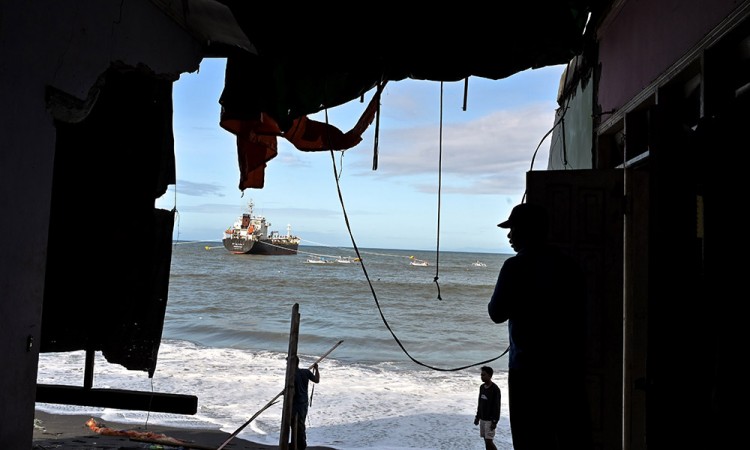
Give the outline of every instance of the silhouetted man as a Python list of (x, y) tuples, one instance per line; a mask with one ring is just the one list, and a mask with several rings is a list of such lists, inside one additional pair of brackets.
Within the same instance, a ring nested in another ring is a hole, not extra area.
[[(308, 389), (309, 381), (319, 384), (320, 378), (320, 374), (317, 362), (316, 363), (312, 366), (312, 370), (304, 368), (297, 367), (295, 374), (292, 414), (293, 420), (292, 424), (297, 432), (292, 434), (296, 437), (294, 442), (296, 450), (303, 450), (307, 448), (306, 419), (308, 411)], [(296, 359), (297, 365), (299, 365), (299, 358)]]
[(547, 243), (548, 221), (546, 212), (542, 207), (532, 204), (521, 204), (514, 207), (509, 218), (497, 226), (509, 229), (508, 237), (512, 248), (518, 253), (504, 262), (488, 307), (489, 317), (496, 323), (508, 322), (510, 345), (508, 381), (509, 414), (514, 450), (582, 450), (591, 448), (585, 385), (586, 292), (582, 272), (576, 262)]

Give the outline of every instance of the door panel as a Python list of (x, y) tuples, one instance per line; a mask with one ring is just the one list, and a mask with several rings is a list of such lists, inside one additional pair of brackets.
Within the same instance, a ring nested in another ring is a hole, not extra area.
[(550, 241), (579, 259), (587, 276), (588, 304), (588, 320), (587, 379), (592, 420), (593, 441), (597, 449), (622, 449), (623, 373), (623, 285), (624, 171), (612, 170), (582, 170), (532, 171), (527, 173), (527, 197), (529, 202), (546, 205), (550, 216)]

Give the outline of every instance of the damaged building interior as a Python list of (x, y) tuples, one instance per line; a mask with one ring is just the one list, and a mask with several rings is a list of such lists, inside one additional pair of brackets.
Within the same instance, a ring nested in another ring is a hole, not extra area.
[[(154, 375), (167, 302), (175, 212), (156, 208), (154, 203), (175, 181), (175, 146), (172, 130), (172, 87), (181, 74), (195, 72), (204, 58), (227, 58), (227, 71), (222, 103), (227, 131), (237, 134), (241, 189), (262, 189), (264, 165), (273, 163), (275, 139), (285, 138), (308, 151), (350, 148), (361, 128), (347, 132), (306, 119), (308, 115), (352, 101), (389, 84), (409, 78), (439, 82), (485, 78), (499, 80), (529, 69), (567, 64), (558, 99), (556, 139), (547, 169), (527, 172), (527, 200), (545, 204), (560, 227), (551, 240), (581, 257), (589, 274), (588, 387), (597, 449), (732, 448), (740, 443), (742, 347), (740, 255), (729, 256), (739, 238), (739, 156), (747, 144), (744, 127), (750, 124), (750, 1), (728, 0), (573, 0), (565, 2), (509, 2), (490, 15), (480, 3), (429, 21), (409, 14), (373, 14), (306, 5), (285, 12), (283, 7), (238, 0), (80, 0), (64, 3), (47, 0), (31, 2), (4, 2), (0, 8), (1, 85), (3, 112), (0, 159), (0, 243), (0, 449), (30, 449), (36, 401), (194, 413), (197, 400), (191, 393), (159, 394), (91, 388), (93, 363), (87, 365), (80, 386), (37, 385), (39, 352), (100, 351), (110, 363)], [(108, 198), (119, 201), (120, 258), (105, 265), (77, 260), (69, 236), (111, 214)], [(319, 35), (323, 23), (345, 39), (312, 41), (307, 37)], [(320, 138), (326, 132), (341, 137), (334, 143)], [(580, 161), (574, 171), (559, 161)]]

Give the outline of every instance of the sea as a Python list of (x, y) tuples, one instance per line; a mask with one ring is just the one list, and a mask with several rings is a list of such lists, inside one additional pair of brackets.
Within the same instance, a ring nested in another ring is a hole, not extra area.
[[(50, 413), (92, 415), (108, 421), (144, 426), (156, 424), (188, 428), (218, 428), (230, 434), (245, 425), (236, 438), (269, 445), (279, 445), (286, 363), (295, 309), (299, 314), (297, 351), (303, 368), (320, 359), (320, 384), (310, 384), (310, 405), (307, 419), (308, 445), (327, 446), (342, 450), (422, 449), (477, 450), (486, 448), (474, 421), (480, 384), (480, 367), (487, 364), (495, 369), (493, 380), (502, 390), (502, 410), (495, 440), (498, 449), (512, 449), (507, 409), (507, 324), (494, 324), (488, 317), (487, 304), (506, 254), (376, 249), (300, 245), (298, 255), (272, 256), (231, 254), (218, 242), (174, 242), (168, 300), (161, 344), (154, 376), (106, 362), (98, 351), (95, 360), (93, 387), (195, 395), (199, 401), (196, 415), (186, 415), (37, 403), (36, 409)], [(85, 354), (81, 352), (40, 354), (38, 383), (83, 386)], [(346, 256), (362, 260), (347, 264), (334, 261)], [(306, 262), (314, 256), (330, 261), (322, 265)], [(417, 259), (429, 262), (428, 266), (411, 265)], [(250, 423), (250, 417), (272, 403)]]

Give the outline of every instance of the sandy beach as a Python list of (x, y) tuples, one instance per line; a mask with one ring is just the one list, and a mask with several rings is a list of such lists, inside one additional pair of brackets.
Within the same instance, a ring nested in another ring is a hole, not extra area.
[[(35, 418), (32, 450), (128, 450), (159, 449), (168, 450), (183, 449), (187, 450), (192, 449), (200, 450), (215, 449), (231, 435), (218, 429), (185, 429), (146, 424), (134, 426), (133, 424), (121, 424), (113, 422), (105, 422), (97, 417), (93, 417), (98, 425), (113, 430), (156, 433), (184, 441), (186, 445), (173, 445), (159, 444), (138, 439), (143, 433), (132, 433), (135, 438), (127, 436), (113, 436), (95, 433), (86, 423), (92, 417), (79, 415), (57, 415), (36, 411)], [(266, 450), (276, 449), (280, 447), (259, 444), (236, 438), (224, 448), (228, 450)], [(309, 446), (309, 450), (336, 450), (331, 447)]]

